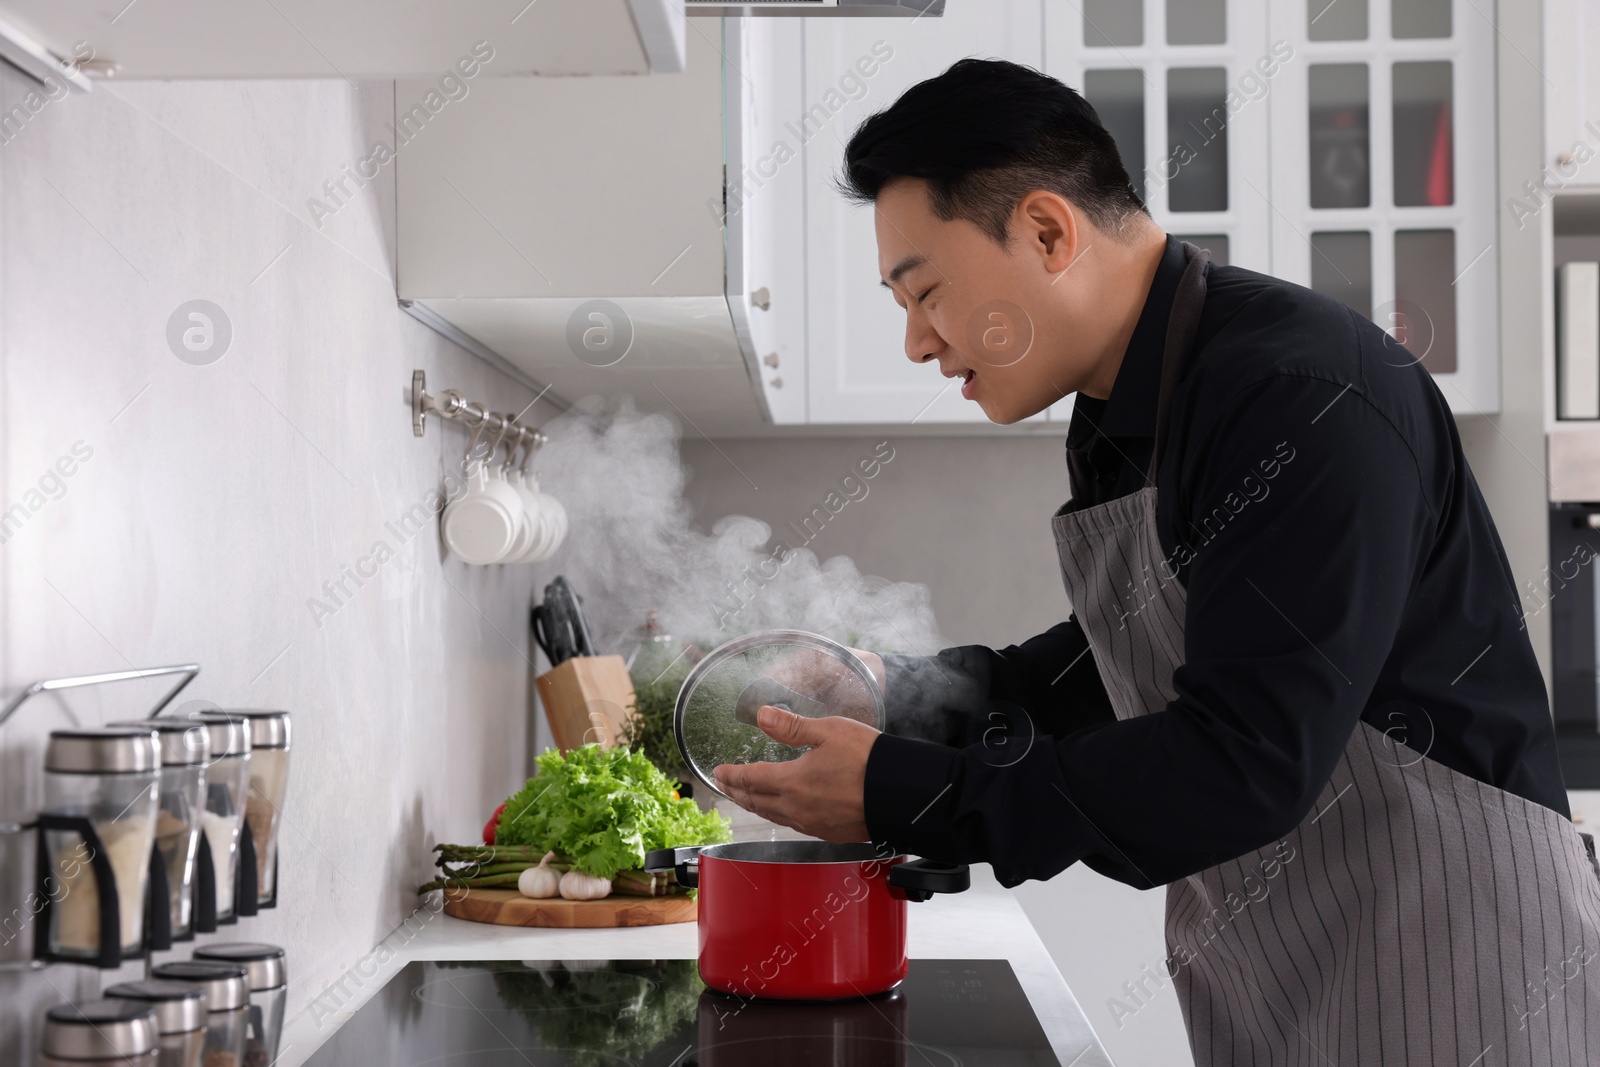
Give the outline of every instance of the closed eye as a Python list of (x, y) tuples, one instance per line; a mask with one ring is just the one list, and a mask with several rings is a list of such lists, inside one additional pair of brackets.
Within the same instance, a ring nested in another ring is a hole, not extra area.
[(921, 304), (934, 289), (937, 288), (937, 283), (922, 292), (916, 298), (917, 303)]

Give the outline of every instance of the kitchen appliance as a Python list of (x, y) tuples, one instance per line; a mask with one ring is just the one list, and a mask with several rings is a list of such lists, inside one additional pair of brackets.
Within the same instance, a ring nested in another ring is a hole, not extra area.
[(205, 1041), (207, 1003), (204, 991), (193, 984), (157, 979), (113, 985), (104, 990), (104, 997), (141, 1003), (154, 1010), (157, 1033), (158, 1067), (201, 1067)]
[(846, 716), (881, 730), (885, 727), (885, 710), (879, 685), (863, 661), (848, 647), (824, 636), (797, 630), (771, 630), (738, 637), (712, 650), (691, 670), (679, 692), (674, 713), (674, 732), (686, 769), (707, 788), (726, 797), (714, 780), (714, 769), (723, 763), (780, 762), (797, 759), (805, 750), (772, 740), (755, 724), (755, 711), (764, 703), (778, 703), (794, 713), (813, 718), (828, 715)]
[(158, 1067), (156, 1011), (148, 1004), (124, 999), (106, 999), (77, 1004), (58, 1005), (48, 1009), (41, 1041), (39, 1063), (44, 1067), (88, 1067), (92, 1065), (127, 1067)]
[(1552, 635), (1551, 701), (1559, 756), (1566, 787), (1573, 789), (1600, 789), (1600, 503), (1551, 503), (1549, 514), (1549, 565), (1539, 581), (1526, 583), (1521, 591), (1520, 613), (1526, 620), (1548, 612)]
[(290, 713), (280, 710), (232, 709), (227, 714), (244, 718), (249, 723), (251, 735), (248, 794), (245, 803), (245, 821), (255, 852), (255, 883), (241, 887), (241, 893), (254, 892), (258, 908), (276, 907), (278, 843), (282, 809), (287, 793), (287, 776), (291, 742)]
[(159, 807), (154, 837), (163, 869), (172, 941), (192, 940), (192, 900), (196, 858), (205, 793), (206, 767), (210, 760), (209, 734), (202, 726), (179, 720), (154, 719), (111, 724), (115, 727), (155, 731), (160, 748)]
[(880, 994), (898, 985), (907, 974), (907, 901), (969, 889), (970, 877), (965, 864), (940, 864), (882, 852), (870, 843), (836, 844), (810, 840), (751, 841), (650, 851), (646, 856), (645, 871), (673, 870), (681, 886), (698, 890), (699, 969), (702, 980), (713, 989), (740, 997), (797, 1000), (835, 999)]
[(285, 952), (278, 946), (260, 943), (209, 944), (193, 952), (194, 961), (244, 966), (250, 990), (246, 1042), (245, 1063), (266, 1065), (276, 1062), (282, 1030), (287, 990)]
[(202, 1063), (209, 1066), (215, 1064), (243, 1067), (250, 1019), (250, 994), (247, 968), (241, 964), (193, 960), (171, 962), (151, 968), (152, 979), (186, 984), (205, 993), (207, 1009)]
[[(187, 721), (202, 725), (208, 732), (211, 751), (204, 808), (201, 819), (203, 843), (201, 850), (202, 877), (196, 881), (198, 892), (210, 886), (210, 900), (199, 910), (214, 916), (214, 923), (226, 925), (236, 922), (242, 903), (247, 914), (255, 914), (255, 895), (239, 893), (239, 884), (254, 885), (254, 849), (241, 848), (252, 748), (252, 727), (246, 718), (221, 712), (200, 712)], [(208, 923), (196, 926), (200, 933), (215, 927)]]
[(691, 960), (629, 960), (603, 961), (419, 961), (405, 965), (306, 1061), (308, 1067), (340, 1067), (361, 1062), (397, 1067), (526, 1067), (530, 1064), (643, 1064), (672, 1067), (886, 1065), (929, 1067), (1060, 1067), (1048, 1038), (1007, 961), (913, 959), (904, 983), (890, 994), (838, 1003), (747, 1002), (703, 989)]
[[(158, 876), (162, 868), (155, 846), (160, 755), (155, 732), (149, 728), (102, 728), (51, 731), (45, 758), (45, 807), (39, 818), (39, 854), (37, 868), (44, 887), (36, 958), (87, 963), (109, 968), (145, 954), (147, 891), (155, 852)], [(165, 916), (167, 893), (161, 878), (159, 912)]]
[(531, 621), (536, 640), (553, 667), (575, 657), (588, 657), (598, 655), (581, 607), (581, 599), (573, 591), (564, 576), (558, 576), (545, 587), (543, 603), (533, 608)]

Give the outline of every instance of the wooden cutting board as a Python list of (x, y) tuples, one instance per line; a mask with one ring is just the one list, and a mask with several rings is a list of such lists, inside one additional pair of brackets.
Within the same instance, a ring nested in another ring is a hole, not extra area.
[(447, 915), (471, 921), (512, 926), (559, 928), (601, 928), (655, 925), (696, 921), (697, 901), (686, 895), (651, 897), (616, 894), (597, 900), (571, 901), (560, 898), (538, 899), (525, 897), (514, 890), (488, 889), (454, 889), (445, 891), (443, 910)]

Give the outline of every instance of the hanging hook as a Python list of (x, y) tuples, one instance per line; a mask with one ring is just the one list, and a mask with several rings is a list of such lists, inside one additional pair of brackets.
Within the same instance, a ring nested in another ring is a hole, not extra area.
[[(502, 415), (496, 415), (492, 412), (488, 414), (497, 418), (501, 424), (493, 443), (491, 450), (486, 459), (491, 464), (508, 436), (515, 427), (515, 423), (510, 416)], [(510, 463), (510, 453), (501, 468), (503, 472)]]
[(547, 440), (542, 432), (536, 430), (531, 432), (526, 442), (526, 448), (519, 469), (523, 474), (527, 474), (530, 462), (534, 454)]
[(476, 425), (467, 447), (464, 463), (468, 465), (472, 464), (475, 458), (474, 454), (481, 439), (488, 420), (484, 418), (479, 420)]

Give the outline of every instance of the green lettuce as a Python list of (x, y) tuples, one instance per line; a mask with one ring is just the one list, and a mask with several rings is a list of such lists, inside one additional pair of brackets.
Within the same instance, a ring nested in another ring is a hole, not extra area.
[(552, 749), (536, 757), (537, 774), (507, 802), (496, 829), (496, 845), (528, 845), (539, 851), (553, 851), (582, 872), (609, 879), (622, 870), (642, 868), (647, 850), (730, 841), (731, 823), (715, 811), (702, 812), (692, 799), (671, 797), (676, 785), (649, 761), (643, 752), (618, 746), (605, 751), (593, 743), (562, 753)]

